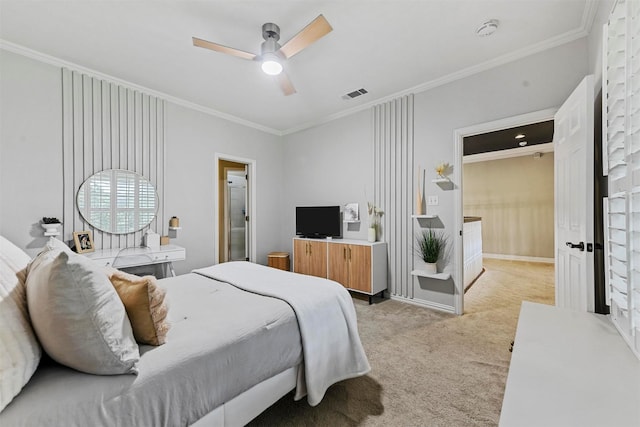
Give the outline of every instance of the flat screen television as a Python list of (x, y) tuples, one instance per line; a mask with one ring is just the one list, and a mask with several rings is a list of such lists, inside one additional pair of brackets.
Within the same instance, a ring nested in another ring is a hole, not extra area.
[(296, 235), (313, 238), (340, 237), (342, 224), (340, 210), (340, 206), (306, 206), (302, 207), (296, 207)]

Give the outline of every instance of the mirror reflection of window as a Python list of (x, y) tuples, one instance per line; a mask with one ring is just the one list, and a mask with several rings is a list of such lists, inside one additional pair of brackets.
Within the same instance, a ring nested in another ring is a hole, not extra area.
[(114, 234), (124, 234), (134, 232), (143, 228), (154, 220), (157, 209), (157, 196), (154, 186), (145, 177), (130, 171), (114, 169), (96, 173), (84, 182), (77, 193), (77, 205), (84, 219), (97, 229)]

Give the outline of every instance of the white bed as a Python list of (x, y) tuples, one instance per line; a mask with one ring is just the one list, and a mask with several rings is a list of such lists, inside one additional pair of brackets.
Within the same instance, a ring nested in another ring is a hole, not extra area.
[[(139, 375), (92, 375), (79, 372), (45, 359), (24, 388), (0, 414), (0, 426), (64, 425), (69, 426), (103, 425), (204, 426), (231, 426), (244, 425), (294, 388), (298, 399), (306, 395), (311, 406), (319, 403), (327, 387), (340, 380), (365, 374), (370, 369), (358, 337), (353, 306), (348, 293), (337, 283), (244, 262), (222, 264), (185, 275), (161, 280), (159, 284), (166, 289), (171, 327), (165, 344), (157, 347), (140, 345)], [(241, 288), (245, 279), (253, 283), (253, 289), (247, 291), (211, 277), (218, 276), (227, 281), (237, 280)], [(274, 297), (282, 292), (299, 295)], [(268, 296), (257, 295), (262, 287)]]

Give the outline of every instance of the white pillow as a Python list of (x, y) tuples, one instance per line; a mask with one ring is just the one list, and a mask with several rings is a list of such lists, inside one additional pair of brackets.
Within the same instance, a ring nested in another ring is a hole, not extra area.
[(60, 363), (80, 371), (93, 374), (108, 375), (131, 373), (137, 373), (137, 365), (140, 356), (124, 306), (106, 275), (102, 266), (83, 256), (70, 252), (63, 248), (49, 248), (36, 257), (30, 267), (27, 279), (27, 297), (31, 321), (42, 346), (51, 357)]
[(30, 379), (37, 367), (41, 357), (41, 350), (31, 326), (28, 314), (24, 280), (25, 270), (30, 260), (28, 255), (4, 237), (0, 236), (0, 412), (4, 409)]

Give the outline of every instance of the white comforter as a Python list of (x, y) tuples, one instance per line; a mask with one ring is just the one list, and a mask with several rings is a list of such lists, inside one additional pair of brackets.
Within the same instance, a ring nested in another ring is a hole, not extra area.
[[(351, 297), (343, 286), (330, 280), (280, 270), (243, 261), (224, 263), (193, 271), (196, 273), (228, 283), (247, 291), (277, 298), (288, 302), (296, 313), (302, 340), (306, 380), (306, 391), (308, 395), (308, 403), (313, 406), (319, 404), (329, 386), (339, 381), (366, 374), (371, 370), (358, 334), (356, 314)], [(302, 397), (300, 389), (297, 397)]]

